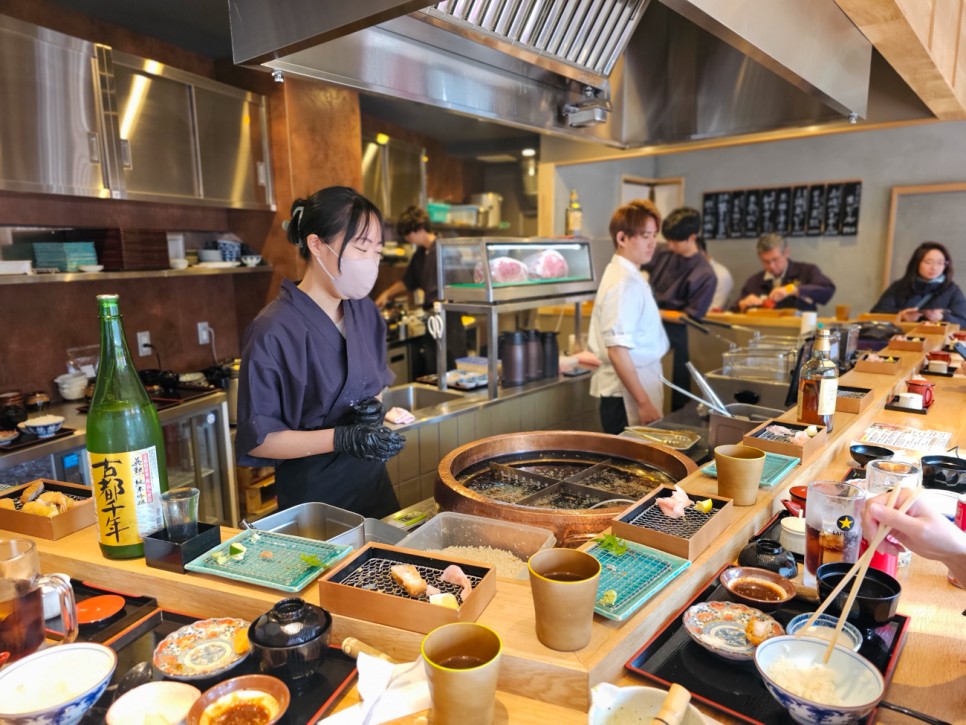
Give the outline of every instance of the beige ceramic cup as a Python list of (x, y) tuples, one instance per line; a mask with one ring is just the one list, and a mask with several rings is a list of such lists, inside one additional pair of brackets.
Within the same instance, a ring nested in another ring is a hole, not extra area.
[(718, 496), (731, 498), (736, 506), (751, 506), (755, 504), (765, 461), (765, 452), (759, 449), (742, 445), (722, 445), (714, 449), (718, 486)]
[(502, 647), (500, 637), (490, 628), (471, 622), (458, 622), (438, 627), (427, 634), (422, 643), (421, 650), (433, 705), (433, 725), (489, 725), (493, 719), (496, 691)]
[(851, 316), (851, 306), (846, 304), (841, 304), (835, 306), (835, 312), (836, 320), (841, 321), (848, 321)]
[(529, 558), (528, 567), (534, 606), (537, 638), (544, 645), (557, 651), (573, 651), (586, 647), (591, 638), (593, 619), (601, 568), (598, 560), (585, 552), (573, 549), (552, 548), (539, 551)]

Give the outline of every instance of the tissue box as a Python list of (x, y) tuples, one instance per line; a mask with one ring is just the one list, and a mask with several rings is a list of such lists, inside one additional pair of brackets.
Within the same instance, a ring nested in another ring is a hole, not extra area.
[(873, 361), (866, 356), (857, 360), (854, 368), (856, 371), (880, 374), (897, 375), (899, 371), (901, 360), (896, 357), (879, 356), (884, 359)]
[(742, 438), (743, 445), (754, 447), (767, 452), (775, 453), (799, 458), (803, 463), (815, 455), (827, 442), (827, 434), (825, 426), (817, 426), (819, 432), (813, 437), (808, 439), (804, 444), (800, 444), (787, 441), (772, 440), (761, 437), (769, 426), (779, 425), (794, 431), (803, 431), (810, 426), (806, 424), (788, 422), (780, 420), (768, 420)]

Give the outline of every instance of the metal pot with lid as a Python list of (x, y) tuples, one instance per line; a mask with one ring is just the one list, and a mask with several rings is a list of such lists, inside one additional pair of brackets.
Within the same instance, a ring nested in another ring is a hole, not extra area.
[(310, 604), (299, 598), (287, 598), (277, 602), (270, 611), (260, 616), (250, 625), (248, 634), (253, 656), (261, 672), (292, 680), (309, 677), (315, 673), (328, 652), (332, 620), (331, 615), (325, 610)]
[(491, 227), (498, 227), (501, 222), (501, 213), (502, 195), (492, 192), (470, 195), (470, 204), (486, 211), (480, 215), (480, 226)]

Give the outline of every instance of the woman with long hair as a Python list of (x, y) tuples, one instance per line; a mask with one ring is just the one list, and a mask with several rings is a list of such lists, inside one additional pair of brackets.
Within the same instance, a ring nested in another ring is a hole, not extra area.
[(960, 288), (953, 282), (953, 262), (946, 247), (938, 242), (927, 241), (918, 246), (909, 261), (904, 276), (889, 286), (872, 309), (872, 313), (896, 313), (898, 321), (913, 322), (925, 319), (932, 322), (946, 321), (966, 326), (966, 298)]

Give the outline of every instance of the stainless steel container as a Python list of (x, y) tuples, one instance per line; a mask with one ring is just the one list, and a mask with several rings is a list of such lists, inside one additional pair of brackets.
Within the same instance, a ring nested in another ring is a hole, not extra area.
[(479, 207), (486, 210), (485, 214), (481, 215), (486, 220), (480, 225), (488, 227), (498, 227), (502, 221), (501, 216), (502, 195), (491, 192), (486, 193), (476, 194), (470, 196), (470, 203), (475, 206)]
[(255, 521), (250, 525), (254, 529), (292, 535), (360, 548), (365, 544), (365, 518), (359, 514), (319, 502), (310, 502), (297, 505)]

